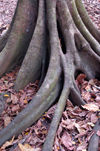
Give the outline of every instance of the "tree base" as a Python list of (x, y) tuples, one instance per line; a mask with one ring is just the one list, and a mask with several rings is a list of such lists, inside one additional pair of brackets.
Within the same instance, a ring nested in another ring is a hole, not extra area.
[[(30, 0), (18, 1), (17, 11), (10, 35), (4, 49), (0, 52), (0, 76), (2, 76), (13, 64), (15, 60), (20, 58), (24, 54), (25, 56), (18, 74), (15, 84), (15, 89), (17, 90), (21, 89), (30, 82), (35, 80), (42, 75), (43, 82), (40, 88), (37, 93), (34, 97), (29, 105), (5, 128), (0, 132), (0, 145), (2, 145), (5, 141), (9, 139), (13, 136), (16, 136), (40, 118), (40, 117), (54, 102), (59, 95), (60, 94), (57, 107), (47, 138), (46, 142), (44, 144), (43, 151), (52, 151), (52, 147), (56, 131), (66, 103), (66, 100), (70, 94), (71, 96), (71, 100), (76, 104), (80, 106), (85, 104), (80, 95), (79, 90), (75, 82), (75, 76), (76, 72), (80, 71), (83, 73), (85, 73), (88, 79), (100, 76), (100, 47), (99, 43), (96, 38), (93, 37), (93, 32), (90, 33), (87, 28), (82, 21), (79, 15), (80, 13), (77, 9), (76, 0), (68, 0), (64, 1), (60, 0), (55, 0), (51, 2), (50, 0), (40, 0), (38, 5), (35, 0), (34, 3)], [(47, 53), (48, 55), (48, 62), (46, 66), (46, 57)], [(63, 87), (62, 92), (60, 88), (63, 81)], [(38, 13), (37, 12), (37, 6), (39, 5)], [(25, 10), (28, 13), (25, 17)], [(8, 61), (4, 62), (7, 57)], [(42, 72), (47, 71), (45, 74)], [(61, 79), (64, 77), (64, 80)], [(33, 13), (36, 12), (36, 14)], [(23, 30), (22, 26), (23, 24)], [(11, 131), (8, 130), (11, 129)]]

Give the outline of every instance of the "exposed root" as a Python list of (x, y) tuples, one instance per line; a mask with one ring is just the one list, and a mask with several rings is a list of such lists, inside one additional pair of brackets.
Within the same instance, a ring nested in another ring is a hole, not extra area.
[[(46, 77), (41, 87), (37, 93), (36, 95), (28, 106), (18, 115), (13, 122), (6, 127), (8, 128), (3, 129), (0, 133), (0, 145), (6, 141), (6, 140), (10, 138), (14, 135), (18, 135), (18, 134), (37, 120), (50, 106), (55, 100), (56, 99), (51, 99), (50, 94), (54, 94), (53, 98), (57, 97), (58, 93), (59, 95), (58, 91), (59, 89), (56, 90), (55, 87), (57, 85), (61, 71), (60, 67), (60, 63), (58, 43), (56, 38), (52, 36), (55, 30), (52, 25), (52, 32), (50, 32), (50, 36), (53, 38), (50, 40), (51, 50), (51, 55), (49, 67)], [(12, 132), (9, 131), (9, 129), (12, 129)], [(55, 92), (55, 89), (57, 94), (53, 93)], [(9, 135), (4, 135), (7, 133)], [(18, 123), (20, 123), (19, 125), (18, 127)]]
[[(32, 100), (22, 112), (5, 128), (0, 132), (0, 145), (2, 145), (5, 141), (9, 139), (13, 136), (16, 136), (39, 119), (42, 114), (53, 104), (55, 100), (59, 97), (57, 108), (52, 122), (50, 128), (46, 141), (43, 148), (43, 151), (52, 151), (55, 134), (59, 124), (66, 102), (66, 100), (70, 95), (73, 103), (80, 106), (86, 103), (81, 98), (80, 92), (75, 82), (75, 73), (78, 69), (87, 75), (88, 79), (92, 78), (99, 77), (100, 73), (100, 46), (92, 32), (90, 33), (88, 29), (91, 31), (89, 26), (87, 29), (81, 19), (81, 13), (76, 7), (75, 0), (71, 3), (67, 0), (46, 0), (46, 4), (44, 0), (39, 0), (38, 19), (37, 19), (37, 1), (25, 0), (21, 2), (19, 1), (17, 9), (16, 15), (8, 41), (5, 47), (0, 54), (0, 76), (7, 71), (9, 67), (11, 67), (14, 61), (18, 60), (21, 55), (27, 53), (18, 74), (15, 87), (18, 90), (23, 87), (30, 82), (35, 80), (40, 77), (41, 74), (44, 70), (44, 64), (49, 63), (46, 75), (44, 73), (40, 81), (40, 88), (37, 93)], [(64, 74), (64, 80), (62, 92), (61, 91), (61, 81), (62, 83), (61, 75), (62, 71)], [(46, 62), (47, 58), (47, 54), (46, 42), (47, 44), (49, 57), (49, 61)], [(28, 16), (24, 16), (25, 10), (28, 14)], [(72, 9), (70, 14), (70, 10), (69, 3)], [(24, 23), (23, 32), (21, 27)], [(48, 31), (48, 35), (46, 35), (46, 28)], [(59, 28), (57, 25), (57, 20), (59, 24)], [(61, 31), (62, 35), (60, 38), (60, 32)], [(5, 62), (6, 58), (9, 59)], [(27, 52), (27, 50), (29, 44), (29, 48)], [(45, 26), (47, 22), (47, 27)], [(36, 14), (33, 13), (36, 12)]]
[[(43, 98), (43, 97), (39, 95), (39, 93), (37, 94), (31, 102), (23, 111), (19, 113), (17, 117), (5, 128), (1, 131), (0, 132), (0, 146), (7, 140), (11, 138), (13, 136), (17, 136), (19, 134), (28, 127), (30, 126), (41, 117), (41, 116), (54, 102), (58, 96), (60, 88), (60, 86), (58, 83), (54, 88), (50, 94), (49, 92), (49, 96), (46, 96), (44, 101)], [(41, 99), (40, 101), (40, 97), (42, 97)]]
[[(33, 31), (35, 27), (36, 20), (37, 14), (37, 6), (35, 0), (34, 3), (30, 0), (24, 0), (22, 1), (18, 1), (17, 10), (15, 20), (13, 24), (13, 25), (10, 36), (9, 37), (6, 45), (4, 49), (1, 51), (0, 56), (0, 76), (4, 73), (8, 71), (9, 68), (11, 68), (12, 64), (15, 63), (16, 59), (19, 60), (19, 57), (25, 55), (26, 52), (31, 38), (33, 33)], [(33, 13), (35, 12), (36, 14)]]
[(77, 10), (76, 5), (74, 0), (72, 0), (69, 2), (70, 6), (69, 6), (71, 14), (75, 23), (77, 27), (85, 38), (89, 43), (94, 51), (99, 55), (100, 55), (100, 46), (98, 42), (96, 40), (91, 34), (86, 27), (82, 21)]
[(4, 93), (0, 94), (0, 114), (4, 111), (5, 103), (6, 98), (4, 97)]
[[(91, 48), (89, 44), (88, 43), (77, 29), (72, 21), (72, 19), (68, 9), (67, 5), (64, 1), (62, 2), (59, 0), (58, 7), (58, 17), (60, 24), (64, 39), (65, 39), (67, 51), (66, 51), (68, 56), (68, 50), (73, 52), (69, 52), (72, 53), (73, 63), (75, 66), (76, 71), (78, 69), (86, 74), (88, 78), (89, 79), (97, 77), (99, 77), (100, 71), (99, 73), (100, 63), (100, 57), (96, 54), (94, 52)], [(74, 73), (73, 74), (74, 76)]]
[[(50, 61), (50, 66), (51, 66), (48, 71), (47, 75), (41, 87), (28, 106), (20, 113), (18, 115), (9, 125), (0, 132), (0, 145), (2, 145), (5, 141), (9, 139), (13, 136), (15, 136), (22, 132), (24, 130), (37, 120), (52, 104), (55, 100), (59, 94), (60, 86), (60, 85), (56, 83), (60, 83), (58, 82), (61, 70), (59, 64), (57, 63), (55, 67), (55, 68), (59, 69), (54, 73), (55, 70), (52, 69), (52, 67), (54, 64), (54, 58), (53, 56), (51, 63)], [(8, 130), (11, 129), (11, 131)], [(56, 60), (56, 57), (55, 58)]]
[(86, 104), (85, 103), (82, 99), (80, 93), (78, 92), (77, 91), (75, 88), (71, 88), (71, 98), (73, 103), (79, 106)]
[(58, 126), (63, 112), (66, 104), (66, 101), (69, 95), (70, 91), (70, 83), (68, 77), (67, 73), (68, 75), (67, 68), (66, 59), (62, 52), (60, 52), (62, 65), (63, 66), (64, 78), (64, 84), (62, 92), (58, 101), (57, 107), (52, 121), (50, 126), (48, 134), (46, 138), (46, 140), (43, 147), (43, 151), (48, 151), (46, 150), (51, 151), (52, 151), (54, 140)]
[(94, 130), (94, 133), (90, 140), (89, 144), (88, 151), (93, 151), (91, 150), (95, 151), (99, 151), (100, 147), (99, 144), (100, 146), (100, 136), (97, 135), (97, 131), (100, 131), (100, 118), (99, 118), (95, 126), (94, 127), (93, 132)]
[(77, 9), (82, 20), (87, 28), (97, 41), (100, 43), (100, 30), (98, 30), (96, 26), (93, 22), (94, 21), (91, 21), (90, 17), (89, 17), (87, 12), (82, 2), (82, 0), (75, 0), (77, 8)]
[[(71, 60), (71, 61), (73, 60), (71, 54), (70, 55), (71, 51), (67, 51), (70, 50), (71, 46), (68, 42), (67, 40), (67, 49), (69, 50), (65, 51), (68, 53), (68, 56), (65, 55), (60, 51), (62, 66), (63, 64), (64, 78), (64, 84), (62, 92), (59, 99), (55, 113), (51, 124), (49, 130), (46, 140), (43, 147), (43, 151), (52, 151), (53, 149), (53, 144), (57, 129), (62, 115), (62, 113), (65, 107), (66, 101), (66, 100), (68, 97), (71, 89), (72, 94), (71, 92), (72, 98), (73, 96), (73, 92), (74, 93), (74, 97), (75, 97), (74, 100), (75, 102), (74, 103), (78, 105), (86, 104), (85, 103), (82, 99), (78, 92), (77, 92), (75, 88), (69, 89), (72, 87), (72, 81), (73, 81), (72, 77), (71, 77), (69, 72), (70, 72), (74, 73), (70, 70), (74, 70), (74, 68), (71, 68), (69, 67), (70, 65), (66, 63), (71, 62), (67, 60)], [(68, 38), (71, 40), (69, 37)], [(60, 4), (60, 1), (59, 2)]]

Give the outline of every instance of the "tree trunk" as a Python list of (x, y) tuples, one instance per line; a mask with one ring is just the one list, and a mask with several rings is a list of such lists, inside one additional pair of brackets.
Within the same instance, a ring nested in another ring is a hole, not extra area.
[[(77, 72), (82, 71), (80, 72), (85, 73), (88, 79), (95, 78), (99, 78), (100, 72), (100, 33), (95, 26), (90, 20), (81, 0), (38, 0), (19, 0), (10, 28), (7, 33), (6, 39), (4, 43), (0, 48), (0, 76), (9, 71), (16, 64), (21, 60), (21, 66), (15, 82), (15, 89), (18, 90), (23, 88), (30, 82), (34, 82), (38, 77), (40, 80), (40, 87), (37, 93), (32, 100), (23, 111), (19, 113), (15, 119), (5, 128), (0, 132), (0, 145), (13, 136), (16, 136), (39, 119), (42, 114), (58, 99), (58, 104), (45, 142), (43, 147), (43, 151), (52, 151), (55, 134), (57, 129), (68, 97), (71, 96), (71, 101), (75, 104), (80, 106), (86, 103), (81, 97), (79, 90), (75, 82), (75, 77)], [(0, 38), (0, 45), (4, 39)], [(63, 88), (61, 85), (63, 82)]]

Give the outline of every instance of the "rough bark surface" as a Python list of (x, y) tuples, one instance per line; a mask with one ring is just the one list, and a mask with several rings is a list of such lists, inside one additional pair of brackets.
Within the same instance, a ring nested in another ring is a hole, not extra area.
[[(75, 82), (76, 73), (80, 72), (85, 73), (88, 79), (95, 78), (99, 78), (100, 74), (100, 31), (97, 30), (88, 17), (86, 10), (84, 10), (83, 6), (80, 0), (38, 0), (19, 0), (14, 17), (9, 30), (6, 34), (5, 42), (0, 47), (0, 76), (1, 76), (14, 66), (19, 61), (20, 57), (22, 64), (16, 79), (15, 85), (15, 89), (18, 90), (23, 88), (30, 82), (34, 81), (38, 78), (40, 78), (40, 87), (37, 93), (32, 100), (23, 111), (18, 114), (18, 115), (7, 127), (0, 131), (0, 145), (13, 136), (16, 136), (39, 119), (42, 114), (58, 99), (58, 103), (56, 111), (49, 130), (48, 135), (43, 147), (43, 151), (53, 151), (53, 144), (56, 132), (68, 97), (71, 96), (71, 101), (75, 104), (80, 106), (86, 103), (81, 97), (79, 90)], [(88, 19), (88, 23), (84, 21), (86, 17)], [(1, 38), (0, 43), (3, 43)]]

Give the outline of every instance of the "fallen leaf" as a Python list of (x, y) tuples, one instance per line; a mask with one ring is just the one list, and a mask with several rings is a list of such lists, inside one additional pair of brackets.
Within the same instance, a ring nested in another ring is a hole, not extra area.
[(8, 147), (13, 144), (14, 138), (16, 137), (14, 137), (9, 141), (5, 142), (5, 144), (0, 148), (2, 149), (6, 149), (4, 148)]
[(12, 107), (12, 112), (17, 112), (20, 108), (19, 104), (15, 105)]
[(95, 126), (92, 122), (88, 122), (87, 124), (93, 127)]
[(77, 147), (77, 151), (86, 151), (87, 143), (85, 142), (83, 142)]
[(83, 107), (83, 108), (89, 111), (93, 111), (94, 112), (99, 111), (99, 107), (96, 105), (92, 103), (87, 104), (81, 106)]
[(17, 104), (18, 103), (18, 99), (16, 95), (12, 94), (11, 95), (11, 99), (13, 104)]
[(91, 116), (91, 121), (92, 123), (96, 123), (98, 119), (98, 117), (96, 116), (97, 115), (93, 113)]
[(68, 149), (70, 149), (71, 146), (72, 148), (73, 142), (69, 133), (68, 132), (64, 132), (63, 136), (61, 137), (61, 141), (64, 146)]
[(11, 117), (7, 116), (5, 117), (4, 118), (4, 126), (6, 127), (11, 121)]
[(24, 100), (24, 104), (28, 104), (28, 101), (26, 100)]
[(20, 150), (23, 151), (40, 151), (40, 148), (37, 148), (35, 149), (28, 144), (23, 145), (19, 143), (18, 145)]
[(76, 79), (79, 84), (82, 84), (84, 80), (86, 77), (86, 75), (84, 74), (80, 74), (76, 77), (78, 78)]
[(85, 129), (81, 127), (78, 123), (75, 123), (75, 126), (80, 134), (85, 132)]
[(100, 130), (98, 130), (96, 134), (100, 137)]
[(7, 94), (5, 94), (4, 97), (9, 97), (9, 95)]

